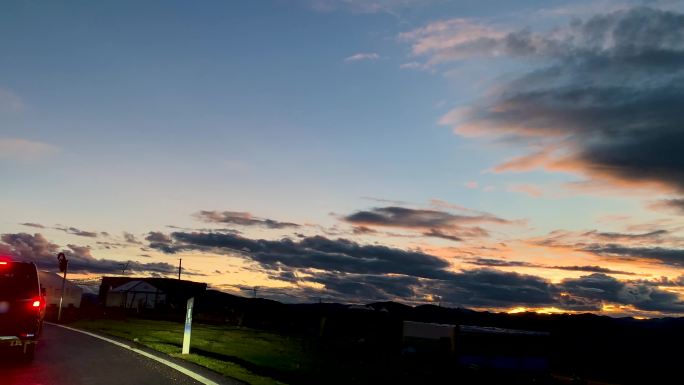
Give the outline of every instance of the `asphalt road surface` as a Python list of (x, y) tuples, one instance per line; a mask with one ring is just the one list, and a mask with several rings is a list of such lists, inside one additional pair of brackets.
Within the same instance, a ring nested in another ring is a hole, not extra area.
[(46, 324), (36, 352), (36, 357), (33, 363), (22, 363), (3, 351), (0, 356), (0, 384), (5, 385), (111, 385), (196, 385), (200, 383), (171, 368), (131, 351), (83, 334)]

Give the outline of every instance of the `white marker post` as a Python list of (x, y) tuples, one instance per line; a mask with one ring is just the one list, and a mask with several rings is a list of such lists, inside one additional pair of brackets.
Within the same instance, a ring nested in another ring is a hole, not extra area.
[(184, 335), (183, 341), (182, 354), (189, 354), (190, 352), (191, 331), (192, 323), (192, 318), (194, 301), (194, 297), (187, 300), (187, 310), (185, 322)]

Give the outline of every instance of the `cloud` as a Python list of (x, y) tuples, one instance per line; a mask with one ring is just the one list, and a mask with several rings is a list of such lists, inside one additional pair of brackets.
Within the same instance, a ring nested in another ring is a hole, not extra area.
[[(618, 280), (601, 273), (630, 274), (594, 266), (550, 266), (545, 268), (594, 272), (576, 279), (567, 279), (558, 284), (537, 276), (486, 268), (452, 271), (447, 261), (423, 252), (406, 250), (376, 245), (365, 245), (344, 239), (329, 239), (321, 236), (305, 237), (295, 241), (286, 238), (278, 240), (253, 239), (234, 234), (190, 232), (174, 232), (164, 238), (171, 241), (155, 248), (170, 253), (192, 250), (241, 257), (253, 263), (272, 279), (298, 285), (291, 290), (301, 296), (323, 296), (337, 300), (359, 302), (377, 300), (423, 301), (427, 298), (439, 297), (443, 303), (455, 306), (504, 309), (516, 306), (551, 306), (571, 310), (601, 310), (604, 304), (629, 305), (646, 312), (684, 313), (681, 299), (675, 294), (659, 290), (656, 283)], [(519, 267), (536, 266), (523, 262), (503, 263), (492, 259), (479, 259), (474, 262), (505, 267), (515, 266)], [(302, 283), (323, 285), (323, 289), (315, 289)]]
[(631, 305), (640, 310), (668, 312), (684, 312), (684, 302), (676, 294), (659, 289), (651, 285), (620, 281), (604, 274), (597, 273), (574, 279), (565, 279), (557, 286), (569, 296), (582, 298), (585, 302), (588, 298), (595, 301), (597, 305), (604, 302)]
[[(76, 273), (98, 273), (107, 274), (120, 272), (122, 262), (108, 259), (97, 259), (93, 256), (89, 247), (70, 244), (62, 251), (58, 245), (48, 241), (42, 234), (38, 233), (33, 235), (26, 233), (9, 233), (0, 235), (0, 250), (21, 260), (33, 262), (41, 269), (57, 270), (57, 252), (64, 251), (69, 261), (69, 271)], [(130, 260), (128, 269), (137, 272), (153, 272), (167, 274), (174, 274), (176, 267), (163, 262), (141, 263)]]
[(538, 268), (560, 270), (571, 271), (588, 272), (625, 275), (636, 275), (634, 273), (606, 268), (599, 266), (553, 266), (538, 264), (522, 261), (514, 261), (490, 258), (485, 258), (477, 257), (475, 258), (469, 258), (466, 263), (479, 266), (496, 267), (517, 267)]
[(671, 267), (679, 268), (684, 266), (684, 249), (681, 249), (681, 238), (667, 230), (658, 230), (653, 229), (644, 233), (630, 233), (602, 232), (595, 230), (578, 232), (557, 230), (540, 239), (531, 239), (531, 243), (542, 246), (582, 252), (593, 254), (606, 260), (616, 260), (630, 261), (643, 260)]
[(123, 235), (124, 239), (127, 243), (134, 244), (142, 244), (135, 236), (134, 234), (126, 232), (123, 232)]
[(615, 257), (633, 259), (642, 259), (651, 260), (662, 264), (680, 268), (684, 266), (684, 249), (675, 248), (653, 247), (628, 247), (617, 244), (594, 244), (583, 247), (581, 250), (587, 252), (606, 257)]
[[(638, 233), (608, 232), (595, 230), (583, 231), (573, 231), (555, 230), (551, 232), (545, 237), (540, 240), (535, 241), (534, 243), (545, 246), (553, 247), (555, 246), (566, 247), (574, 245), (585, 246), (589, 244), (608, 243), (620, 242), (624, 245), (636, 245), (661, 244), (668, 242), (675, 241), (677, 237), (673, 237), (670, 231), (663, 229), (654, 228), (655, 225), (648, 224), (645, 230), (648, 232)], [(636, 226), (641, 228), (642, 226)]]
[(584, 232), (579, 236), (589, 238), (595, 240), (613, 242), (629, 242), (642, 241), (657, 242), (662, 241), (664, 237), (670, 234), (668, 230), (658, 229), (660, 230), (655, 230), (644, 233), (628, 233), (606, 232), (602, 232), (595, 230)]
[(629, 275), (636, 275), (635, 273), (617, 270), (606, 268), (599, 266), (553, 266), (547, 268), (571, 271), (591, 272), (598, 273), (610, 274)]
[(53, 145), (42, 142), (15, 138), (0, 138), (0, 160), (12, 160), (24, 162), (30, 162), (40, 160), (54, 155), (59, 152), (59, 149)]
[(493, 270), (481, 269), (460, 273), (448, 271), (449, 263), (440, 258), (420, 252), (403, 250), (375, 245), (363, 245), (344, 239), (334, 240), (318, 236), (294, 241), (287, 239), (272, 241), (260, 239), (250, 239), (230, 234), (176, 232), (171, 234), (174, 251), (189, 250), (202, 250), (210, 252), (236, 253), (256, 263), (266, 271), (299, 271), (299, 279), (322, 284), (337, 295), (364, 298), (395, 298), (438, 293), (449, 301), (470, 306), (506, 306), (515, 303), (536, 304), (553, 302), (550, 284), (541, 278)]
[(392, 227), (428, 229), (437, 228), (443, 228), (461, 224), (495, 223), (498, 224), (510, 224), (511, 221), (487, 214), (473, 216), (459, 215), (452, 214), (445, 211), (418, 209), (414, 209), (396, 206), (389, 206), (385, 207), (380, 207), (365, 211), (359, 211), (343, 218), (350, 223)]
[(172, 239), (167, 235), (163, 233), (159, 232), (149, 232), (146, 238), (145, 237), (146, 240), (151, 242), (152, 243), (163, 243), (167, 244), (172, 242)]
[(99, 248), (111, 250), (112, 249), (116, 249), (128, 246), (128, 245), (121, 243), (115, 242), (99, 241), (95, 242), (97, 243), (95, 244), (99, 246)]
[(380, 58), (379, 54), (375, 53), (357, 53), (343, 59), (346, 62), (371, 61), (372, 61), (376, 60)]
[(433, 22), (425, 26), (399, 35), (400, 40), (408, 42), (412, 45), (412, 53), (416, 56), (428, 56), (428, 66), (448, 61), (470, 58), (474, 56), (487, 55), (492, 55), (500, 44), (500, 40), (506, 36), (505, 32), (495, 27), (475, 22), (471, 20), (458, 18)]
[(587, 185), (627, 188), (641, 187), (662, 192), (684, 192), (684, 154), (678, 147), (684, 140), (684, 116), (679, 111), (684, 92), (684, 13), (640, 7), (594, 16), (545, 33), (526, 30), (509, 31), (460, 19), (438, 22), (402, 35), (405, 40), (412, 43), (413, 54), (422, 56), (432, 63), (467, 60), (477, 57), (493, 58), (503, 56), (524, 61), (533, 69), (498, 87), (470, 107), (454, 109), (439, 121), (452, 126), (458, 134), (502, 140), (526, 150), (524, 154), (495, 168), (498, 172), (542, 170), (579, 174), (585, 178), (586, 183), (573, 185), (589, 192)]
[(684, 198), (678, 198), (674, 199), (667, 199), (649, 203), (649, 208), (656, 210), (670, 211), (670, 212), (681, 215), (684, 215)]
[[(387, 300), (399, 297), (404, 298), (412, 298), (415, 294), (414, 289), (420, 286), (420, 280), (414, 277), (402, 276), (362, 275), (344, 274), (344, 275), (325, 273), (313, 276), (309, 281), (321, 284), (330, 292), (334, 293), (335, 296), (341, 298), (355, 298), (380, 301)], [(287, 279), (288, 275), (283, 278)]]
[(171, 245), (173, 241), (169, 236), (161, 232), (156, 232), (152, 231), (154, 232), (149, 232), (145, 239), (149, 242), (149, 248), (157, 249), (165, 253), (172, 254), (178, 250)]
[(528, 262), (520, 261), (512, 261), (499, 259), (489, 258), (476, 257), (468, 260), (467, 263), (476, 265), (480, 266), (495, 267), (537, 267), (540, 265), (533, 264)]
[[(436, 229), (431, 229), (428, 231), (421, 234), (428, 237), (439, 238), (459, 242), (463, 241), (463, 238), (453, 235), (448, 234)], [(484, 236), (488, 235), (483, 231), (482, 235)]]
[(264, 218), (258, 218), (247, 212), (241, 212), (225, 211), (221, 212), (217, 211), (201, 211), (195, 215), (201, 220), (211, 223), (223, 223), (244, 226), (258, 226), (272, 229), (295, 228), (300, 227), (300, 225), (294, 223), (277, 221), (272, 219)]
[[(669, 59), (677, 59), (678, 53), (684, 46), (682, 39), (682, 15), (674, 12), (641, 7), (629, 9), (622, 9), (610, 13), (596, 15), (585, 20), (576, 19), (566, 26), (543, 32), (535, 32), (525, 28), (516, 30), (512, 30), (469, 19), (458, 18), (433, 22), (425, 26), (399, 35), (400, 39), (411, 44), (413, 55), (426, 57), (433, 63), (471, 59), (477, 57), (495, 57), (500, 56), (553, 58), (560, 57), (575, 59), (584, 59), (590, 55), (592, 60), (613, 55), (620, 59), (652, 59), (642, 61), (636, 64), (677, 65)], [(661, 53), (661, 55), (643, 57), (643, 53), (652, 54)]]
[(440, 258), (419, 252), (408, 251), (375, 245), (363, 245), (344, 239), (332, 240), (321, 236), (307, 237), (295, 242), (287, 238), (275, 241), (260, 239), (252, 239), (232, 234), (175, 232), (170, 235), (174, 242), (163, 246), (150, 244), (150, 246), (168, 252), (178, 252), (184, 250), (226, 251), (232, 254), (239, 253), (259, 264), (264, 268), (271, 269), (281, 266), (292, 268), (317, 269), (334, 272), (360, 274), (401, 274), (433, 278), (443, 277), (449, 274), (445, 269), (450, 265)]
[(378, 231), (368, 227), (364, 226), (354, 226), (352, 232), (357, 235), (372, 234), (378, 234)]
[[(513, 224), (514, 222), (485, 213), (478, 213), (474, 215), (459, 215), (440, 210), (424, 209), (414, 209), (397, 206), (389, 206), (385, 207), (377, 207), (370, 210), (359, 211), (342, 218), (348, 222), (358, 226), (375, 227), (389, 227), (420, 231), (421, 235), (459, 241), (463, 238), (476, 237), (485, 237), (490, 234), (484, 229), (474, 225), (481, 224)], [(443, 203), (440, 207), (446, 207)]]
[(37, 223), (25, 222), (27, 223), (20, 223), (20, 225), (24, 226), (37, 228), (44, 229), (45, 227), (44, 225)]
[(54, 229), (62, 231), (66, 233), (75, 235), (85, 237), (95, 238), (98, 237), (98, 233), (95, 231), (87, 231), (79, 229), (74, 227), (70, 227), (56, 226)]

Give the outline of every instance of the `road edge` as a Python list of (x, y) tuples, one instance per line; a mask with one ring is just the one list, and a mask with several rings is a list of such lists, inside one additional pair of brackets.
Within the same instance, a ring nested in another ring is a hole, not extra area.
[(173, 369), (205, 385), (222, 385), (204, 376), (164, 358), (163, 358), (151, 353), (112, 339), (87, 331), (71, 327), (50, 322), (44, 322), (47, 324), (90, 336), (136, 353)]

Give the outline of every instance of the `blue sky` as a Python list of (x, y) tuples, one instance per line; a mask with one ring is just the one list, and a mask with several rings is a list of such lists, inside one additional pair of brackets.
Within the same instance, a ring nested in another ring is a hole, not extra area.
[[(619, 279), (626, 285), (643, 285), (675, 295), (663, 311), (681, 311), (680, 286), (653, 283), (657, 276), (678, 280), (683, 245), (678, 206), (683, 189), (677, 178), (678, 157), (664, 152), (660, 135), (643, 145), (656, 156), (632, 164), (616, 155), (620, 147), (601, 136), (612, 130), (630, 146), (632, 131), (607, 112), (585, 130), (587, 113), (564, 105), (565, 91), (584, 92), (577, 84), (593, 85), (599, 92), (578, 99), (605, 109), (599, 96), (618, 87), (634, 87), (648, 111), (645, 84), (657, 84), (668, 75), (679, 85), (679, 70), (628, 67), (650, 52), (668, 52), (676, 63), (683, 48), (676, 42), (679, 29), (670, 27), (673, 42), (640, 40), (630, 55), (602, 78), (587, 71), (591, 58), (610, 60), (623, 53), (620, 41), (599, 40), (595, 34), (626, 28), (642, 38), (653, 31), (629, 23), (637, 17), (651, 18), (656, 26), (677, 21), (683, 10), (681, 1), (631, 2), (567, 2), (284, 0), (280, 1), (134, 2), (7, 2), (0, 5), (0, 157), (0, 230), (7, 253), (46, 262), (48, 253), (62, 248), (87, 261), (151, 260), (173, 264), (179, 252), (196, 259), (195, 270), (218, 288), (240, 275), (239, 283), (291, 288), (293, 283), (269, 276), (264, 260), (237, 256), (234, 249), (179, 246), (172, 254), (150, 245), (149, 232), (164, 232), (177, 244), (169, 224), (198, 232), (234, 230), (246, 239), (274, 239), (318, 236), (420, 251), (449, 261), (449, 270), (466, 274), (481, 268), (522, 277), (526, 274), (560, 285), (570, 279)], [(397, 206), (417, 211), (410, 215), (430, 216), (446, 228), (427, 228), (392, 217), (393, 222), (353, 222), (351, 214)], [(309, 266), (288, 266), (309, 278), (307, 290), (328, 290), (334, 298), (367, 299), (358, 293), (340, 293), (311, 277), (326, 273)], [(593, 299), (591, 310), (640, 314), (647, 306), (636, 302)], [(47, 247), (22, 252), (10, 234), (44, 235)], [(615, 266), (639, 277), (584, 270), (547, 269), (551, 266)], [(473, 257), (527, 262), (528, 266), (474, 265)], [(523, 301), (497, 304), (454, 301), (455, 305), (510, 308), (534, 305)], [(438, 219), (444, 213), (467, 216), (491, 215), (515, 224), (470, 219)], [(676, 118), (653, 128), (680, 139), (682, 130)], [(680, 93), (656, 88), (658, 103), (664, 110)], [(372, 295), (417, 302), (432, 298), (416, 289), (414, 298), (395, 298), (386, 291)], [(676, 260), (648, 254), (659, 246), (674, 253)], [(296, 223), (297, 228), (267, 226), (264, 219)], [(257, 218), (256, 222), (235, 221), (235, 212)], [(216, 273), (212, 265), (225, 260), (233, 261)], [(100, 234), (92, 238), (77, 234), (71, 228)], [(505, 163), (528, 154), (525, 165)], [(562, 244), (550, 242), (559, 231), (564, 232)], [(548, 92), (548, 99), (532, 99), (536, 92)], [(122, 233), (132, 234), (138, 243), (124, 241)], [(366, 226), (378, 231), (362, 233), (354, 226)], [(231, 215), (200, 216), (202, 210)], [(536, 81), (552, 70), (559, 75)], [(449, 236), (425, 236), (434, 230)], [(542, 307), (563, 307), (546, 301)], [(596, 233), (614, 234), (598, 240)], [(556, 96), (559, 104), (544, 104)], [(637, 236), (661, 231), (651, 238)]]

